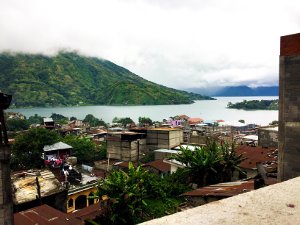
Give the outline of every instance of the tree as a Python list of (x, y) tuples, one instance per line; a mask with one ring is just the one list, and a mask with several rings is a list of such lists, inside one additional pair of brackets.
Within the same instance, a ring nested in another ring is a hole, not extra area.
[(77, 120), (77, 118), (73, 116), (71, 116), (70, 118), (70, 122), (71, 121)]
[(63, 123), (63, 124), (67, 123), (68, 119), (68, 117), (66, 117), (60, 114), (52, 113), (52, 115), (50, 117), (57, 123)]
[(114, 123), (118, 123), (122, 124), (123, 127), (125, 127), (129, 124), (133, 124), (134, 122), (130, 117), (126, 117), (122, 118), (114, 117), (112, 121)]
[(235, 169), (240, 170), (238, 166), (242, 160), (242, 155), (236, 155), (234, 148), (234, 144), (230, 145), (225, 142), (219, 143), (214, 140), (208, 140), (205, 146), (196, 147), (194, 152), (187, 148), (181, 148), (181, 153), (172, 156), (172, 158), (184, 164), (185, 165), (185, 169), (189, 175), (190, 181), (198, 184), (198, 186), (205, 186), (210, 184), (222, 182), (226, 182), (230, 181), (232, 174)]
[(7, 119), (7, 130), (10, 131), (18, 131), (27, 130), (29, 128), (29, 124), (27, 120), (25, 119), (15, 118), (11, 118), (13, 119)]
[(36, 114), (34, 116), (30, 116), (27, 120), (30, 125), (33, 124), (42, 124), (43, 122), (43, 117), (40, 116)]
[(106, 221), (110, 224), (135, 224), (135, 220), (141, 213), (145, 204), (144, 198), (146, 197), (147, 191), (145, 183), (148, 179), (147, 178), (148, 172), (144, 170), (139, 166), (135, 169), (130, 161), (128, 173), (121, 170), (119, 171), (114, 171), (103, 181), (98, 184), (98, 192), (96, 195), (100, 198), (109, 198), (108, 211), (107, 216), (109, 221)]
[(148, 117), (140, 117), (138, 118), (139, 124), (145, 125), (143, 126), (148, 125), (152, 125), (153, 124), (152, 120)]
[(108, 127), (107, 126), (107, 125), (102, 119), (100, 120), (92, 115), (93, 114), (89, 114), (84, 118), (83, 122), (85, 122), (89, 123), (91, 127), (102, 126)]
[(72, 154), (73, 155), (77, 157), (77, 160), (79, 164), (82, 163), (89, 163), (95, 159), (97, 153), (96, 150), (96, 144), (89, 139), (81, 137), (74, 135), (67, 135), (61, 140), (64, 142), (72, 146), (73, 147)]
[(44, 160), (42, 159), (43, 147), (46, 145), (50, 145), (55, 143), (59, 140), (59, 136), (56, 132), (52, 131), (42, 128), (31, 128), (28, 132), (18, 135), (15, 139), (15, 141), (12, 147), (12, 169), (25, 169), (40, 168), (44, 166)]

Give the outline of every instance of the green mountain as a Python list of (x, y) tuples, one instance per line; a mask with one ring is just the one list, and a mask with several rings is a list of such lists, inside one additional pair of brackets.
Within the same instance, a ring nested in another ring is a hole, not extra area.
[(74, 52), (60, 52), (55, 56), (51, 57), (42, 55), (4, 53), (0, 54), (0, 91), (13, 95), (13, 103), (15, 107), (40, 107), (82, 105), (149, 105), (172, 104), (188, 104), (193, 102), (193, 100), (212, 99), (212, 98), (192, 93), (177, 90), (153, 83), (142, 78), (126, 69), (106, 60), (102, 60), (94, 57), (85, 57)]

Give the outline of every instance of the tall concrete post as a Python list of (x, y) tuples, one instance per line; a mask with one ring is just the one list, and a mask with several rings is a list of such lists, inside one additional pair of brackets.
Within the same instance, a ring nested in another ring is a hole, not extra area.
[(300, 33), (281, 37), (280, 44), (280, 55), (279, 96), (279, 155), (278, 178), (279, 181), (287, 180), (295, 177), (300, 176)]
[(13, 218), (13, 209), (12, 194), (11, 187), (10, 164), (10, 156), (11, 154), (8, 142), (6, 127), (4, 119), (4, 114), (3, 110), (8, 108), (11, 100), (11, 96), (0, 93), (0, 224), (7, 225), (14, 225)]

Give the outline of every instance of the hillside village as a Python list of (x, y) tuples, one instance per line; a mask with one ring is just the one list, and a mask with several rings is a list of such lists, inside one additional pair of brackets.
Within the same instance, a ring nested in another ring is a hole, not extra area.
[[(212, 181), (202, 185), (192, 180), (183, 182), (186, 186), (186, 192), (174, 194), (181, 200), (171, 206), (173, 213), (263, 187), (277, 182), (278, 132), (278, 126), (259, 127), (254, 124), (246, 124), (241, 122), (227, 123), (223, 120), (207, 121), (202, 118), (191, 118), (186, 115), (179, 115), (166, 119), (159, 123), (151, 123), (152, 121), (136, 124), (113, 124), (108, 127), (102, 126), (92, 126), (87, 122), (80, 120), (70, 120), (63, 124), (56, 123), (52, 118), (44, 118), (41, 124), (32, 125), (29, 130), (42, 129), (56, 132), (62, 137), (70, 135), (91, 141), (99, 148), (105, 149), (105, 155), (100, 159), (96, 156), (92, 161), (82, 162), (81, 157), (74, 154), (73, 146), (61, 141), (44, 146), (41, 150), (44, 163), (43, 168), (32, 168), (25, 170), (18, 169), (12, 172), (12, 191), (15, 224), (24, 224), (24, 220), (33, 225), (35, 221), (41, 219), (44, 211), (53, 214), (60, 220), (64, 220), (64, 224), (92, 224), (88, 221), (103, 221), (111, 200), (107, 195), (99, 195), (99, 189), (101, 185), (113, 171), (123, 171), (128, 174), (131, 167), (144, 169), (148, 173), (155, 174), (161, 177), (166, 177), (177, 173), (175, 172), (190, 165), (179, 161), (173, 155), (181, 155), (183, 151), (196, 152), (208, 144), (208, 140), (212, 140), (219, 145), (229, 143), (234, 154), (242, 157), (238, 164), (239, 170), (233, 170), (226, 182), (216, 183)], [(17, 113), (9, 113), (8, 119), (25, 119), (25, 117)], [(170, 208), (158, 216), (169, 215)], [(158, 215), (152, 215), (144, 218), (152, 219)], [(13, 146), (15, 141), (12, 137), (9, 142)], [(32, 216), (31, 211), (35, 211), (35, 216)]]

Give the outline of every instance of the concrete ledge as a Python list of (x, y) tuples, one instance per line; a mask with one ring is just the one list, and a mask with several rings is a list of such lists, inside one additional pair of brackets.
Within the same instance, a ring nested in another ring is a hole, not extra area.
[(143, 225), (189, 224), (200, 224), (221, 225), (244, 224), (250, 225), (265, 224), (281, 224), (300, 224), (300, 177), (298, 177), (287, 181), (249, 192), (233, 197), (211, 203), (198, 207), (171, 215), (143, 223)]

